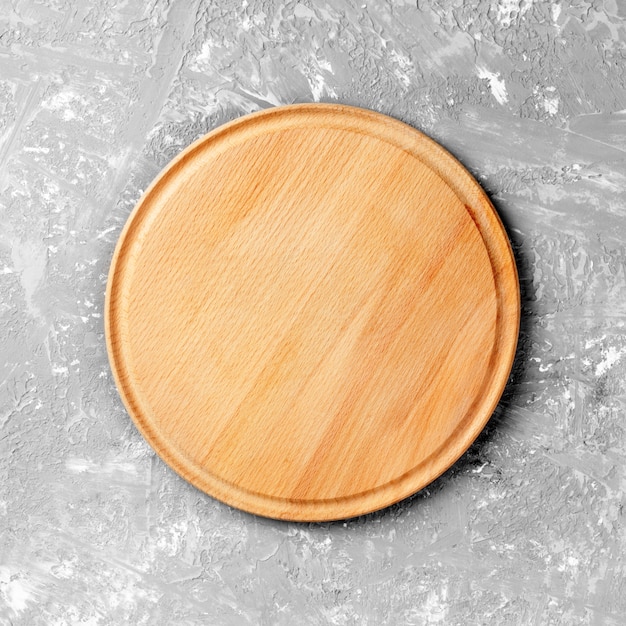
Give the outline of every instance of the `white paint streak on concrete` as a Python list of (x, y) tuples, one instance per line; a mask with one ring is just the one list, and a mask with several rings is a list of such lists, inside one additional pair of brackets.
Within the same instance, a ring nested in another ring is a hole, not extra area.
[(138, 475), (138, 470), (135, 464), (128, 461), (117, 459), (108, 459), (101, 463), (97, 463), (91, 460), (78, 457), (70, 457), (66, 459), (65, 465), (68, 471), (77, 474), (87, 473), (91, 474), (104, 476), (118, 473), (133, 476)]
[(47, 252), (46, 247), (39, 242), (34, 240), (24, 241), (17, 241), (13, 240), (11, 250), (11, 259), (13, 263), (14, 271), (20, 274), (20, 280), (24, 293), (27, 308), (32, 318), (37, 319), (42, 315), (40, 309), (36, 302), (36, 295), (39, 287), (44, 279), (47, 265)]
[(504, 105), (508, 100), (508, 96), (504, 79), (500, 77), (500, 73), (490, 71), (484, 67), (478, 66), (477, 70), (479, 78), (484, 79), (488, 81), (491, 92), (498, 103)]
[(390, 60), (394, 67), (394, 73), (401, 83), (407, 88), (411, 85), (412, 80), (412, 76), (414, 73), (414, 65), (411, 59), (406, 55), (394, 50), (392, 50), (389, 55)]
[(12, 573), (8, 568), (0, 565), (0, 595), (6, 608), (14, 616), (18, 616), (26, 610), (33, 597), (31, 586), (23, 577)]
[(620, 351), (615, 346), (610, 346), (602, 351), (602, 360), (596, 366), (595, 374), (599, 377), (607, 373), (615, 364), (619, 362), (626, 352), (626, 348)]
[[(556, 94), (556, 88), (552, 86), (549, 86), (545, 88), (546, 95), (544, 97), (544, 103), (543, 105), (545, 110), (549, 115), (554, 116), (558, 113), (559, 104), (560, 100), (558, 94)], [(571, 166), (575, 168), (575, 165)]]
[(499, 0), (497, 7), (497, 18), (503, 28), (507, 28), (511, 25), (512, 15), (517, 14), (520, 10), (520, 0)]

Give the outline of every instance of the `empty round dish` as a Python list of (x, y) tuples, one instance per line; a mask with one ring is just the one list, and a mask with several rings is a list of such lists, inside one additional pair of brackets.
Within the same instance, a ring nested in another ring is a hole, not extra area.
[(341, 105), (307, 104), (270, 109), (237, 119), (207, 134), (174, 159), (145, 192), (121, 234), (108, 277), (105, 330), (111, 365), (123, 401), (139, 430), (166, 463), (198, 488), (235, 507), (273, 518), (314, 521), (345, 518), (377, 510), (415, 493), (445, 471), (471, 444), (491, 416), (507, 381), (516, 348), (520, 310), (518, 279), (510, 244), (493, 206), (471, 175), (438, 144), (404, 123), (371, 111)]

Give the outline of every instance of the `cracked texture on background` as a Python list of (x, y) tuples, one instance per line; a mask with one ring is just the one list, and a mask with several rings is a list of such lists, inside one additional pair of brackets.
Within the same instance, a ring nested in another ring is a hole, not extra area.
[[(626, 7), (621, 0), (542, 1), (538, 0), (299, 1), (114, 0), (0, 0), (0, 625), (104, 624), (342, 624), (622, 624), (626, 609), (625, 532), (626, 444)], [(216, 125), (266, 106), (320, 100), (355, 104), (393, 115), (429, 133), (463, 161), (490, 194), (509, 230), (517, 256), (523, 295), (523, 319), (517, 363), (505, 395), (487, 430), (456, 466), (422, 493), (385, 511), (342, 523), (307, 525), (269, 521), (233, 510), (200, 493), (167, 468), (140, 437), (121, 404), (107, 364), (102, 319), (106, 275), (116, 239), (140, 192), (177, 152)]]

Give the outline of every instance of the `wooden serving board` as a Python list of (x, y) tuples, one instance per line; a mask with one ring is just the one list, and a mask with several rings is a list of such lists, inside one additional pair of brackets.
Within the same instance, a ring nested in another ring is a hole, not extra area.
[(309, 104), (281, 107), (242, 117), (211, 132), (174, 159), (144, 194), (123, 230), (112, 263), (107, 290), (106, 331), (110, 362), (121, 396), (137, 427), (166, 463), (201, 490), (235, 507), (273, 518), (314, 521), (346, 518), (385, 507), (418, 491), (446, 470), (471, 444), (491, 416), (507, 381), (516, 348), (520, 310), (518, 280), (510, 244), (495, 210), (477, 183), (449, 153), (417, 130), (381, 114), (346, 106)]

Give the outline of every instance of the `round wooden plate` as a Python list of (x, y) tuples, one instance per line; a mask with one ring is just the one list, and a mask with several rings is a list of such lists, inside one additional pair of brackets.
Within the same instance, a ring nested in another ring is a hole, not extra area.
[(471, 445), (490, 417), (507, 381), (516, 347), (520, 309), (517, 273), (508, 238), (488, 198), (467, 171), (439, 145), (408, 125), (374, 112), (341, 105), (307, 104), (281, 107), (242, 117), (209, 133), (175, 158), (146, 191), (123, 230), (112, 263), (107, 290), (106, 331), (110, 362), (121, 396), (137, 427), (166, 463), (201, 490), (235, 507), (273, 518), (314, 521), (346, 518), (382, 508), (415, 493), (445, 471)]

